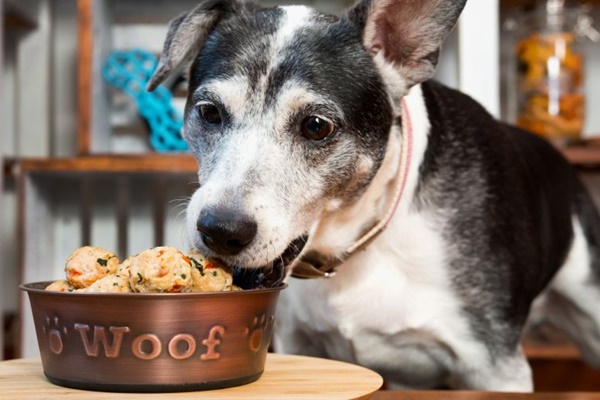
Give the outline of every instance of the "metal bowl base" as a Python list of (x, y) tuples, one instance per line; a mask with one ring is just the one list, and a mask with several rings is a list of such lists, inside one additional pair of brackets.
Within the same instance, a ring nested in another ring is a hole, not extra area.
[(53, 377), (45, 373), (44, 374), (51, 383), (61, 386), (76, 389), (92, 391), (133, 393), (156, 393), (185, 392), (214, 390), (240, 386), (251, 383), (259, 379), (263, 372), (245, 377), (228, 380), (186, 384), (160, 385), (138, 385), (116, 384), (105, 384), (84, 382)]

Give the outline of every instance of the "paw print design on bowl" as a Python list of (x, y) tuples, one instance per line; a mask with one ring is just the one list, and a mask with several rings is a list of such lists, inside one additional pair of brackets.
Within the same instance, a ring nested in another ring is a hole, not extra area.
[(273, 326), (275, 317), (272, 315), (268, 318), (263, 314), (262, 316), (254, 318), (250, 328), (246, 328), (246, 335), (248, 338), (249, 349), (254, 353), (257, 353), (261, 348), (263, 344), (263, 337), (265, 336), (265, 332)]
[(66, 326), (61, 326), (60, 319), (57, 317), (46, 317), (46, 322), (42, 329), (44, 333), (48, 336), (49, 347), (53, 354), (59, 355), (63, 352), (64, 348), (64, 344), (63, 335), (66, 336), (68, 331)]

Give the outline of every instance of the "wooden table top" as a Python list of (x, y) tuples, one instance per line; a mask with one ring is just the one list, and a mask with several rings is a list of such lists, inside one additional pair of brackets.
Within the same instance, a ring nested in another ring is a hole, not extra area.
[(190, 399), (254, 399), (267, 400), (300, 399), (304, 400), (367, 399), (382, 386), (383, 380), (379, 375), (367, 369), (355, 365), (324, 359), (276, 354), (268, 354), (265, 370), (259, 381), (237, 387), (211, 391), (195, 392), (144, 394), (135, 393), (131, 394), (84, 391), (61, 387), (48, 382), (44, 376), (40, 359), (23, 359), (0, 362), (0, 396), (1, 400), (44, 399), (127, 399), (152, 398), (169, 400)]

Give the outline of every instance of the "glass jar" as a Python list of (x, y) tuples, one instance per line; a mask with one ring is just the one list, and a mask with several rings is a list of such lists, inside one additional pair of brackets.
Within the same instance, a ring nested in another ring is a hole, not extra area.
[(583, 35), (590, 37), (591, 20), (585, 7), (566, 8), (563, 0), (548, 0), (522, 16), (518, 24), (516, 52), (518, 70), (517, 75), (517, 125), (524, 129), (534, 132), (554, 142), (565, 143), (578, 141), (581, 136), (585, 119), (584, 70), (584, 60), (580, 45)]

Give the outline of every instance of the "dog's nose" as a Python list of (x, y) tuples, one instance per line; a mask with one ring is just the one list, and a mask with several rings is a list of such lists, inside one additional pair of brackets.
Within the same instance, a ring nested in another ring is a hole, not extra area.
[(256, 235), (257, 231), (257, 223), (247, 215), (234, 210), (220, 209), (208, 209), (201, 212), (197, 222), (197, 229), (205, 245), (219, 254), (228, 255), (235, 255), (240, 253), (243, 249), (249, 245)]

